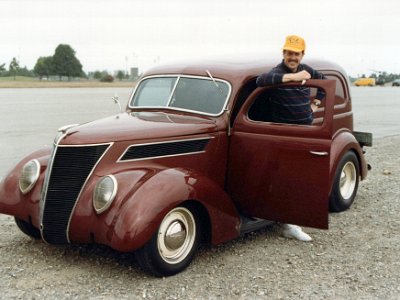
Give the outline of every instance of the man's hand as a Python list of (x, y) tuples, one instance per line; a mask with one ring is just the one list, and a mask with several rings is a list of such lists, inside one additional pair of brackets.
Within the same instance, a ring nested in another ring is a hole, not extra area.
[(316, 99), (315, 98), (311, 104), (311, 108), (313, 112), (315, 112), (321, 104), (321, 100)]
[(289, 73), (284, 75), (282, 79), (282, 82), (299, 81), (307, 80), (311, 78), (311, 75), (306, 71), (305, 70), (295, 73)]

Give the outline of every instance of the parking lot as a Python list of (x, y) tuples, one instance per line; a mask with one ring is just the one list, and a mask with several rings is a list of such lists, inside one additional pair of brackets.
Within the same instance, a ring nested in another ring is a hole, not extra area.
[[(102, 246), (88, 245), (83, 246), (71, 245), (59, 247), (32, 240), (20, 232), (15, 225), (12, 217), (0, 215), (0, 299), (241, 299), (398, 299), (400, 295), (400, 222), (398, 216), (400, 209), (400, 120), (400, 88), (384, 87), (352, 89), (355, 130), (374, 132), (374, 147), (367, 149), (366, 158), (373, 168), (365, 181), (361, 183), (356, 202), (347, 212), (330, 215), (330, 227), (328, 231), (304, 228), (314, 238), (312, 243), (304, 243), (280, 237), (278, 226), (269, 227), (218, 247), (203, 247), (186, 271), (169, 278), (153, 278), (143, 273), (138, 267), (130, 254), (121, 254)], [(0, 89), (2, 125), (0, 129), (0, 178), (23, 156), (44, 144), (51, 144), (58, 127), (66, 124), (81, 123), (118, 112), (118, 106), (110, 99), (117, 92), (123, 104), (127, 102), (131, 89), (121, 87), (117, 91), (106, 89)]]

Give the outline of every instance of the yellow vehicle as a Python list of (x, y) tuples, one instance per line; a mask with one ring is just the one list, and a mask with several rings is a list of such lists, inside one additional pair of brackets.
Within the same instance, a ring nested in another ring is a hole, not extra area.
[(355, 87), (356, 86), (374, 86), (376, 85), (375, 78), (360, 78), (358, 79), (354, 82)]

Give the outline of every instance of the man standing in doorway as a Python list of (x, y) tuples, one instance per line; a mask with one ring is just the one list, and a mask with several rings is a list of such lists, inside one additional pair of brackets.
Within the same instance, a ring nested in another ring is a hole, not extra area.
[[(297, 87), (295, 88), (280, 88), (276, 89), (271, 97), (272, 103), (272, 122), (295, 124), (310, 125), (313, 120), (313, 112), (320, 104), (325, 95), (323, 91), (318, 90), (317, 94), (313, 103), (310, 103), (310, 88), (304, 87)], [(258, 78), (256, 82), (258, 86), (264, 86), (278, 84), (293, 81), (304, 82), (309, 79), (326, 79), (324, 75), (316, 71), (308, 65), (300, 63), (304, 56), (306, 47), (304, 39), (295, 35), (289, 35), (286, 39), (283, 49), (283, 61), (269, 72), (261, 74)]]
[[(305, 125), (311, 125), (313, 121), (313, 111), (316, 110), (325, 96), (324, 92), (319, 89), (315, 98), (312, 103), (310, 98), (311, 94), (310, 88), (306, 87), (284, 87), (275, 89), (270, 96), (272, 104), (272, 122)], [(286, 37), (285, 43), (283, 47), (283, 58), (282, 62), (270, 71), (262, 74), (258, 77), (256, 82), (258, 86), (264, 86), (278, 84), (293, 81), (305, 83), (307, 79), (326, 79), (324, 75), (316, 71), (308, 65), (300, 63), (304, 56), (306, 47), (304, 39), (295, 35), (291, 35)], [(283, 224), (283, 229), (282, 233), (284, 237), (297, 239), (301, 241), (311, 241), (312, 239), (307, 233), (303, 232), (300, 226), (289, 224)]]

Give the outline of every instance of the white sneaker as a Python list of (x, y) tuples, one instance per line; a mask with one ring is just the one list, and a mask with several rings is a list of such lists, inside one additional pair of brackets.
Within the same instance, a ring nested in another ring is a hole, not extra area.
[(287, 238), (294, 238), (301, 241), (307, 242), (312, 241), (312, 239), (307, 233), (303, 232), (301, 227), (296, 225), (288, 224), (283, 224), (284, 231), (283, 229), (282, 234), (282, 235)]

